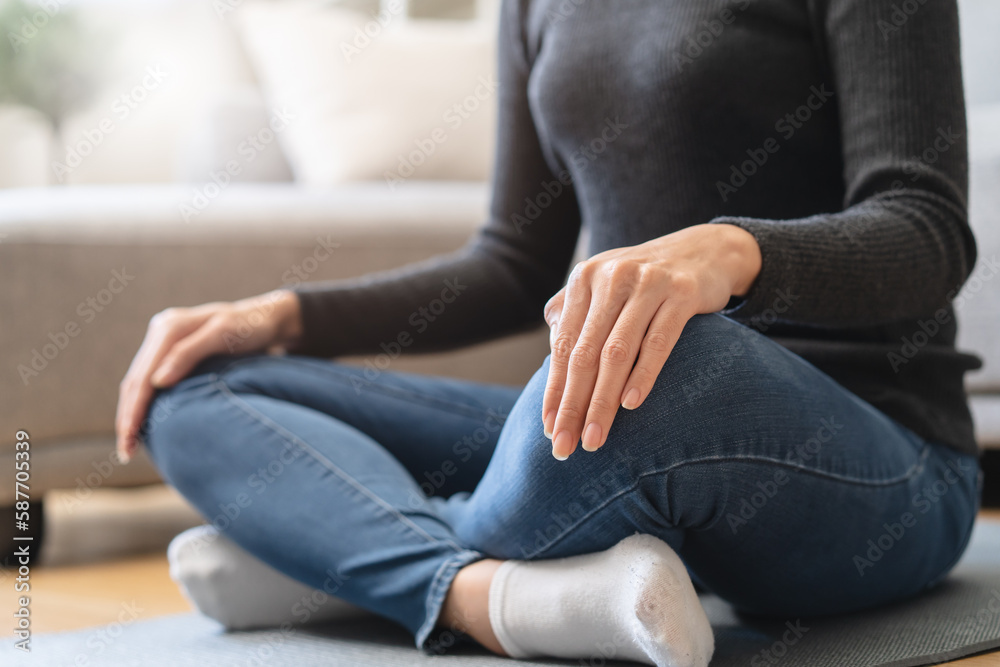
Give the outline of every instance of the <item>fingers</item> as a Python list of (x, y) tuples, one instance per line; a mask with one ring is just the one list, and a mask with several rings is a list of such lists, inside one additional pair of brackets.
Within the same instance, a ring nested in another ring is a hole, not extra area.
[[(560, 395), (553, 433), (553, 456), (563, 460), (572, 453), (583, 434), (583, 425), (598, 377), (601, 361), (608, 337), (619, 317), (626, 298), (616, 292), (603, 289), (594, 298), (589, 308), (583, 328), (565, 364), (565, 381)], [(564, 308), (564, 318), (568, 314)]]
[[(589, 285), (578, 277), (571, 276), (570, 281), (563, 291), (562, 304), (557, 321), (557, 334), (550, 334), (551, 350), (549, 369), (543, 400), (542, 415), (544, 431), (548, 437), (552, 437), (570, 362), (570, 356), (575, 347), (590, 308), (591, 293)], [(548, 304), (545, 312), (548, 318), (549, 310)]]
[(629, 376), (621, 395), (621, 407), (631, 410), (640, 406), (649, 394), (666, 361), (677, 342), (687, 322), (691, 316), (675, 304), (668, 302), (661, 305), (653, 318), (643, 339), (637, 361)]
[(174, 344), (162, 359), (150, 378), (152, 386), (159, 388), (163, 388), (171, 386), (188, 375), (200, 361), (214, 354), (222, 353), (227, 351), (224, 334), (224, 327), (210, 321), (193, 333)]
[(120, 460), (128, 462), (136, 447), (139, 430), (154, 392), (150, 377), (176, 341), (195, 329), (208, 317), (200, 313), (180, 313), (171, 309), (155, 315), (151, 320), (146, 336), (119, 387), (119, 398), (116, 415), (116, 447)]
[(558, 326), (564, 302), (565, 292), (565, 287), (553, 296), (545, 306), (544, 315), (545, 320), (550, 329), (549, 336), (550, 349), (554, 347), (559, 328)]
[(590, 398), (582, 433), (582, 446), (587, 451), (595, 451), (604, 444), (622, 400), (623, 391), (639, 352), (646, 330), (662, 302), (658, 297), (647, 292), (638, 294), (626, 303), (603, 347), (597, 379)]
[(129, 462), (137, 446), (139, 430), (153, 393), (152, 387), (145, 383), (140, 383), (130, 388), (126, 406), (122, 412), (117, 429), (118, 437), (116, 447), (119, 458), (122, 462)]
[(605, 444), (619, 406), (635, 409), (645, 400), (688, 319), (693, 315), (690, 293), (655, 273), (638, 273), (626, 264), (606, 262), (596, 273), (588, 266), (575, 270), (565, 290), (554, 297), (546, 307), (546, 319), (551, 329), (552, 353), (543, 402), (543, 418), (546, 434), (552, 438), (552, 455), (561, 460), (567, 458), (581, 441), (585, 450), (594, 451)]
[(119, 397), (116, 415), (116, 448), (121, 461), (128, 461), (135, 447), (135, 439), (138, 432), (139, 424), (135, 414), (135, 406), (138, 401), (144, 384), (143, 378), (148, 376), (150, 366), (157, 360), (165, 341), (166, 330), (161, 326), (156, 325), (155, 318), (151, 322), (145, 338), (119, 387)]

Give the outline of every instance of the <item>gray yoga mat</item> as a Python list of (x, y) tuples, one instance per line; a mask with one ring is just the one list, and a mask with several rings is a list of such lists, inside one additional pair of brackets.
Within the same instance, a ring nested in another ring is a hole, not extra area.
[[(915, 667), (934, 664), (1000, 647), (1000, 522), (979, 522), (963, 561), (945, 582), (923, 596), (899, 605), (841, 617), (787, 622), (761, 622), (735, 617), (728, 605), (711, 596), (702, 598), (716, 633), (716, 654), (711, 667)], [(513, 662), (493, 656), (472, 644), (458, 644), (439, 655), (426, 655), (414, 649), (410, 636), (397, 626), (374, 617), (284, 634), (277, 631), (225, 633), (216, 622), (191, 614), (82, 631), (34, 636), (30, 655), (14, 649), (12, 639), (0, 642), (0, 664), (38, 667), (99, 666), (175, 667), (298, 667), (314, 665), (380, 667), (446, 665), (477, 667), (501, 667), (505, 665), (562, 665), (605, 667), (635, 663), (616, 662), (597, 651), (592, 660), (542, 660)]]

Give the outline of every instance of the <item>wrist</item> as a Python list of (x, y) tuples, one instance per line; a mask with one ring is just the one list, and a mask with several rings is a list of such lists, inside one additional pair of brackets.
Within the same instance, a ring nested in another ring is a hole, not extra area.
[(297, 295), (294, 291), (286, 289), (278, 289), (267, 295), (274, 305), (275, 329), (275, 343), (285, 346), (293, 344), (302, 336), (303, 328), (300, 302)]
[(758, 277), (762, 267), (762, 254), (756, 238), (749, 232), (735, 225), (726, 223), (717, 225), (722, 230), (725, 240), (721, 247), (725, 248), (724, 265), (730, 269), (731, 283), (731, 296), (745, 297)]

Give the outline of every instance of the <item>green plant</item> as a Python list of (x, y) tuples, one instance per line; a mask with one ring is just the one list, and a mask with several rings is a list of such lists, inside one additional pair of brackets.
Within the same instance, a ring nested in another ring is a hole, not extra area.
[(57, 127), (66, 113), (87, 102), (96, 85), (96, 61), (93, 40), (87, 38), (84, 27), (74, 9), (56, 0), (40, 4), (23, 0), (0, 0), (0, 102), (25, 105), (37, 109), (50, 118)]

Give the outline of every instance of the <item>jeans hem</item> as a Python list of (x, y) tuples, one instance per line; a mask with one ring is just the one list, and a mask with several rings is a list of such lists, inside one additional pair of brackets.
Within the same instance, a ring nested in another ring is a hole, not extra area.
[[(962, 559), (971, 541), (975, 526), (981, 507), (981, 498), (983, 479), (983, 473), (976, 461), (976, 477), (973, 501), (973, 510), (963, 539), (955, 555), (947, 566), (938, 574), (929, 580), (924, 589), (928, 590), (943, 582)], [(969, 454), (962, 454), (971, 458), (975, 462), (976, 458)]]
[(418, 649), (423, 649), (426, 642), (437, 623), (445, 597), (455, 577), (460, 569), (474, 562), (481, 560), (486, 557), (483, 553), (471, 550), (466, 550), (454, 554), (444, 561), (435, 574), (430, 586), (430, 590), (426, 602), (426, 612), (424, 621), (415, 634), (415, 644)]

